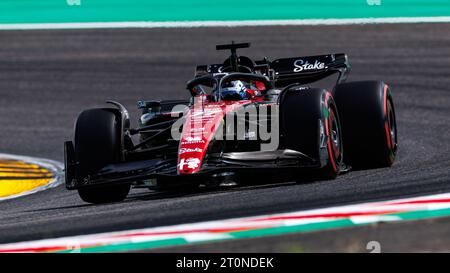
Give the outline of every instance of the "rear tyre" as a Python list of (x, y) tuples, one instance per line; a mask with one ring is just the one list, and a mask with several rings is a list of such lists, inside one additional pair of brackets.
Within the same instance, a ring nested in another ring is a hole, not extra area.
[(343, 164), (343, 148), (340, 122), (338, 112), (331, 93), (327, 90), (294, 86), (289, 88), (282, 93), (280, 99), (280, 109), (281, 123), (284, 145), (287, 149), (292, 149), (301, 152), (318, 161), (321, 167), (319, 170), (298, 175), (300, 181), (323, 179), (334, 179), (338, 174)]
[[(75, 154), (76, 158), (79, 163), (78, 172), (79, 179), (83, 179), (97, 172), (103, 167), (107, 165), (118, 161), (120, 149), (120, 124), (115, 109), (91, 109), (85, 111), (80, 114), (77, 120), (75, 130)], [(130, 184), (105, 186), (91, 188), (83, 188), (78, 190), (79, 195), (83, 201), (91, 203), (104, 203), (121, 201), (125, 199), (130, 189)]]
[(335, 99), (340, 112), (344, 140), (343, 144), (346, 152), (345, 158), (345, 162), (357, 167), (366, 168), (391, 166), (395, 160), (397, 152), (397, 129), (394, 105), (391, 93), (389, 88), (385, 83), (376, 81), (366, 81), (362, 82), (354, 82), (339, 84), (334, 91)]

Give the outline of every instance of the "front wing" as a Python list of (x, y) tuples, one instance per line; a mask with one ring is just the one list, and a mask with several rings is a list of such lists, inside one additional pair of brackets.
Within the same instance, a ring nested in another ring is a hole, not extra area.
[(151, 186), (176, 186), (186, 184), (197, 183), (211, 179), (216, 176), (226, 173), (234, 173), (238, 175), (248, 175), (265, 174), (269, 172), (288, 173), (294, 173), (298, 171), (321, 168), (320, 162), (300, 152), (291, 150), (261, 151), (263, 152), (237, 152), (217, 154), (208, 154), (199, 172), (192, 174), (178, 174), (177, 169), (177, 158), (169, 159), (157, 158), (139, 161), (122, 162), (108, 165), (99, 170), (96, 174), (81, 178), (77, 176), (77, 162), (73, 160), (74, 156), (70, 147), (66, 147), (65, 151), (66, 169), (66, 189), (77, 189), (85, 187), (94, 187), (125, 183), (133, 183), (134, 185)]

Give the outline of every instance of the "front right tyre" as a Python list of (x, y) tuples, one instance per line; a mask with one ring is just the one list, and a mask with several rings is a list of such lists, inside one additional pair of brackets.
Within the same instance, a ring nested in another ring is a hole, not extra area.
[(320, 168), (315, 171), (301, 171), (297, 179), (302, 182), (314, 180), (333, 179), (337, 176), (344, 166), (343, 161), (343, 151), (341, 127), (338, 111), (331, 92), (324, 89), (303, 87), (299, 85), (294, 85), (285, 89), (280, 96), (280, 122), (283, 138), (283, 144), (286, 149), (290, 149), (301, 152), (305, 154), (316, 161)]

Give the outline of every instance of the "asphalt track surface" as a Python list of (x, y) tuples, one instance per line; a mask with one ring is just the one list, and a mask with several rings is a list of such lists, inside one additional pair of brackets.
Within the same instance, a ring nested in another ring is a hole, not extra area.
[[(179, 195), (161, 194), (143, 190), (134, 190), (125, 202), (105, 205), (89, 205), (82, 202), (75, 191), (68, 191), (62, 186), (26, 197), (0, 203), (0, 243), (145, 227), (165, 225), (322, 207), (432, 193), (448, 192), (450, 188), (450, 24), (388, 24), (380, 25), (216, 28), (170, 29), (0, 31), (0, 152), (42, 157), (63, 161), (63, 141), (72, 138), (74, 121), (78, 113), (86, 108), (102, 106), (104, 101), (111, 99), (123, 102), (137, 120), (138, 112), (134, 103), (139, 99), (187, 98), (188, 94), (184, 87), (185, 82), (192, 77), (195, 65), (220, 62), (226, 55), (214, 50), (214, 45), (231, 41), (251, 41), (253, 49), (240, 52), (252, 57), (268, 56), (272, 58), (341, 52), (347, 53), (353, 66), (349, 80), (384, 80), (391, 86), (396, 106), (400, 147), (397, 161), (393, 168), (355, 171), (331, 181), (303, 184), (268, 185)], [(429, 229), (428, 236), (433, 236), (433, 225), (411, 224), (391, 232), (403, 232), (407, 229)], [(318, 235), (314, 239), (327, 249), (327, 238), (331, 241), (335, 237)]]

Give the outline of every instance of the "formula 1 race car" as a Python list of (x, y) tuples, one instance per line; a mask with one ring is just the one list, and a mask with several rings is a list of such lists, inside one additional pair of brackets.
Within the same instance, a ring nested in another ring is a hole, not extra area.
[[(335, 54), (277, 59), (272, 61), (266, 58), (256, 61), (244, 56), (237, 56), (237, 49), (250, 47), (250, 43), (218, 45), (216, 50), (230, 50), (232, 55), (222, 63), (197, 66), (195, 77), (186, 84), (191, 98), (187, 100), (139, 101), (138, 106), (142, 111), (138, 128), (131, 128), (128, 111), (120, 103), (109, 101), (114, 107), (85, 110), (77, 117), (74, 140), (65, 142), (65, 176), (67, 189), (77, 189), (82, 200), (91, 203), (104, 203), (124, 200), (132, 187), (146, 187), (159, 190), (179, 190), (189, 188), (230, 186), (266, 180), (295, 181), (301, 182), (322, 179), (332, 179), (354, 167), (388, 167), (394, 163), (397, 150), (397, 130), (393, 100), (389, 86), (380, 81), (344, 82), (350, 69), (346, 54)], [(334, 74), (338, 80), (331, 89), (311, 87), (310, 83), (323, 80)]]

